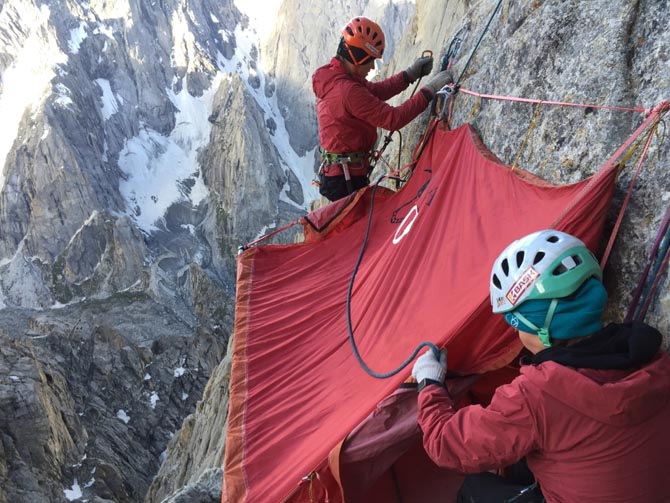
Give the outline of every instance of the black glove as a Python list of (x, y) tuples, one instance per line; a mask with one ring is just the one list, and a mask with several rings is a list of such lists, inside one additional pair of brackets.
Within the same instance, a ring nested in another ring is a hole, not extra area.
[(433, 65), (433, 57), (431, 56), (419, 57), (412, 65), (410, 65), (405, 71), (410, 83), (414, 82), (421, 77), (427, 75), (431, 72)]

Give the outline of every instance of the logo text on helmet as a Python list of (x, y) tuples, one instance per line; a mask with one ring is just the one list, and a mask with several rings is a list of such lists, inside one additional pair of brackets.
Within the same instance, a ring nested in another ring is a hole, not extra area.
[(506, 295), (507, 300), (513, 305), (517, 303), (519, 299), (534, 283), (541, 274), (532, 266), (528, 267), (514, 283), (508, 291)]
[(380, 52), (378, 48), (366, 41), (365, 46), (368, 51), (368, 55), (369, 53), (377, 58), (380, 56)]
[(415, 204), (409, 211), (400, 224), (394, 235), (393, 242), (394, 245), (399, 243), (410, 231), (412, 226), (418, 217), (419, 214), (417, 205)]

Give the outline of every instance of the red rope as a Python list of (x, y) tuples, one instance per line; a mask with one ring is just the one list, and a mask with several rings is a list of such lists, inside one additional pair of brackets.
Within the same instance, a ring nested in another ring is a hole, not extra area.
[[(666, 234), (670, 225), (670, 205), (667, 209), (660, 226), (654, 243), (649, 253), (647, 262), (638, 282), (638, 284), (633, 293), (627, 314), (624, 321), (629, 322), (633, 321), (639, 306), (639, 302), (643, 294), (651, 269), (659, 254), (663, 252), (661, 248), (666, 238)], [(660, 267), (653, 281), (655, 284), (662, 271)], [(640, 313), (641, 316), (636, 319), (642, 320), (644, 317), (644, 313)], [(664, 261), (668, 255), (666, 250)], [(650, 297), (648, 294), (644, 302)]]
[[(602, 269), (604, 269), (623, 219), (624, 212), (632, 195), (633, 188), (652, 139), (653, 135), (650, 133), (646, 141), (644, 149), (639, 160), (638, 164), (627, 193), (621, 208), (604, 253), (600, 263)], [(668, 111), (670, 105), (670, 101), (666, 101), (660, 103), (650, 111), (646, 119), (621, 147), (617, 151), (610, 159), (609, 162), (615, 162), (624, 152), (642, 133), (650, 124), (656, 121), (656, 124), (652, 127), (656, 128), (660, 120), (660, 116)]]
[(588, 104), (554, 101), (533, 99), (498, 95), (494, 95), (484, 94), (462, 88), (459, 88), (458, 92), (474, 96), (481, 98), (528, 103), (548, 105), (552, 105), (572, 107), (604, 109), (643, 113), (648, 114), (652, 111), (638, 106), (632, 108), (628, 107), (607, 106), (603, 105)]

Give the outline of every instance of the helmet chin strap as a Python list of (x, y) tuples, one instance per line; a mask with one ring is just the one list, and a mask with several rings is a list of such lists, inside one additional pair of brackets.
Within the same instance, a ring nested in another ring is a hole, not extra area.
[(361, 65), (365, 60), (371, 57), (369, 54), (365, 54), (367, 55), (359, 61), (356, 58), (352, 52), (350, 47), (345, 41), (345, 46), (348, 53), (354, 66), (357, 67)]
[(524, 316), (517, 310), (512, 312), (515, 316), (531, 329), (536, 331), (539, 338), (542, 342), (544, 347), (551, 347), (549, 328), (555, 312), (558, 303), (558, 299), (552, 299), (551, 303), (548, 310), (545, 318), (543, 328), (538, 327)]

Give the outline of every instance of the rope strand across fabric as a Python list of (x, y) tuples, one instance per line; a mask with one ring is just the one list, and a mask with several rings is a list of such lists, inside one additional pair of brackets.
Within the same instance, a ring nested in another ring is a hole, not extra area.
[(439, 360), (440, 354), (440, 350), (431, 342), (421, 342), (406, 360), (399, 367), (387, 372), (377, 372), (371, 369), (365, 362), (361, 356), (355, 341), (352, 325), (351, 310), (351, 298), (356, 276), (366, 250), (367, 245), (370, 233), (374, 208), (374, 197), (379, 184), (385, 177), (385, 175), (379, 178), (372, 188), (370, 207), (365, 235), (363, 241), (360, 252), (352, 273), (348, 288), (346, 302), (347, 327), (349, 340), (356, 359), (363, 369), (371, 376), (376, 378), (383, 379), (396, 375), (410, 364), (418, 354), (422, 347), (429, 347)]

